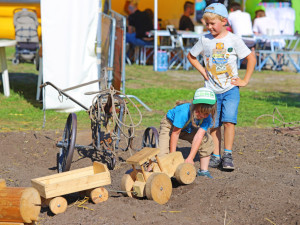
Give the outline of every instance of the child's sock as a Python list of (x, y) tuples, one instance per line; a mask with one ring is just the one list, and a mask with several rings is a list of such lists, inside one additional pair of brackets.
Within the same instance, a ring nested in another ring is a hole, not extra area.
[(224, 149), (224, 153), (231, 154), (232, 154), (232, 150)]
[(206, 173), (204, 172), (208, 172), (208, 170), (201, 170), (200, 168), (200, 171)]
[(221, 156), (216, 154), (211, 154), (214, 156), (218, 158), (222, 157)]

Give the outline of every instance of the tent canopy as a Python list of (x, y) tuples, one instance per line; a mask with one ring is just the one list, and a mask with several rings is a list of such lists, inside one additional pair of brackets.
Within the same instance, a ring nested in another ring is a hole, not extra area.
[[(163, 25), (173, 24), (178, 27), (179, 20), (184, 11), (183, 7), (186, 0), (161, 0), (159, 1), (158, 2), (158, 18), (163, 20), (162, 21), (166, 24)], [(111, 9), (121, 14), (125, 14), (124, 8), (126, 1), (127, 0), (111, 0)], [(154, 0), (151, 1), (147, 0), (140, 0), (138, 4), (138, 8), (142, 11), (148, 8), (153, 10), (154, 13)]]

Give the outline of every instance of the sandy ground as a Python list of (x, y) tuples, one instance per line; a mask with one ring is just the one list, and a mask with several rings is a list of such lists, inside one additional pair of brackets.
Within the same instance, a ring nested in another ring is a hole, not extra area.
[[(237, 128), (233, 157), (236, 168), (233, 172), (225, 172), (218, 169), (210, 169), (213, 179), (198, 177), (191, 185), (179, 185), (174, 179), (171, 199), (164, 205), (160, 205), (151, 200), (125, 197), (115, 191), (120, 190), (121, 177), (131, 167), (122, 161), (130, 156), (130, 152), (117, 151), (118, 160), (116, 168), (111, 172), (112, 184), (104, 187), (110, 192), (108, 200), (99, 204), (88, 202), (84, 203), (85, 208), (76, 206), (72, 203), (83, 199), (77, 192), (67, 196), (68, 208), (63, 214), (53, 215), (48, 208), (42, 208), (37, 224), (82, 224), (86, 225), (99, 224), (296, 224), (300, 224), (300, 159), (300, 136), (291, 136), (273, 133), (273, 129)], [(0, 178), (5, 179), (8, 186), (17, 187), (31, 187), (31, 179), (57, 173), (56, 169), (56, 155), (58, 151), (56, 143), (62, 135), (62, 131), (34, 131), (25, 132), (0, 133), (0, 146), (1, 150), (0, 165)], [(94, 159), (94, 154), (83, 153), (75, 150), (71, 170), (91, 166)], [(86, 145), (89, 141), (89, 131), (79, 131), (76, 143)], [(184, 153), (189, 149), (190, 145), (185, 142), (180, 142), (178, 150)], [(139, 146), (141, 142), (142, 131), (138, 131), (133, 146)], [(199, 167), (198, 161), (195, 167)]]

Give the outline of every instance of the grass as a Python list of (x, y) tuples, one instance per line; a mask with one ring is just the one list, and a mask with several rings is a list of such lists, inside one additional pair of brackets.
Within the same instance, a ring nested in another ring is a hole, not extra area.
[[(203, 80), (197, 71), (176, 71), (154, 72), (152, 66), (134, 66), (126, 66), (126, 94), (135, 95), (151, 108), (151, 112), (147, 111), (137, 102), (133, 100), (139, 107), (142, 111), (143, 117), (142, 123), (139, 129), (143, 129), (148, 126), (152, 126), (159, 127), (159, 123), (163, 115), (175, 105), (176, 100), (191, 100), (195, 90), (199, 87), (203, 86)], [(68, 113), (61, 113), (51, 110), (46, 110), (46, 121), (45, 128), (42, 128), (43, 124), (44, 116), (42, 103), (35, 100), (37, 79), (38, 72), (33, 64), (28, 63), (24, 63), (17, 65), (12, 65), (11, 60), (13, 58), (14, 48), (6, 48), (10, 78), (11, 96), (8, 98), (3, 95), (3, 88), (0, 81), (0, 132), (49, 129), (63, 129)], [(241, 99), (239, 109), (238, 126), (248, 127), (255, 126), (255, 122), (256, 118), (264, 114), (272, 114), (275, 107), (280, 111), (286, 122), (290, 122), (299, 120), (300, 110), (300, 75), (289, 71), (281, 72), (263, 71), (254, 73), (248, 86), (241, 89)], [(90, 119), (85, 111), (76, 112), (78, 119), (78, 129), (90, 129)], [(259, 127), (269, 127), (273, 125), (271, 117), (263, 117), (258, 122)], [(130, 107), (130, 110), (137, 123), (138, 117), (137, 111)], [(240, 76), (244, 77), (245, 71), (240, 70)]]

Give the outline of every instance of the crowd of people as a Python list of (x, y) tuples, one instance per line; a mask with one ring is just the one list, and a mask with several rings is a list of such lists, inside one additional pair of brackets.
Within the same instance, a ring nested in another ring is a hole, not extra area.
[[(240, 3), (234, 2), (227, 7), (229, 12), (228, 19), (227, 29), (237, 35), (241, 36), (246, 45), (253, 51), (255, 50), (256, 42), (254, 35), (279, 35), (281, 32), (277, 23), (274, 19), (266, 16), (265, 9), (263, 6), (258, 6), (255, 10), (255, 17), (253, 22), (249, 13), (243, 11)], [(143, 11), (138, 9), (138, 0), (127, 0), (124, 9), (127, 16), (127, 24), (128, 24), (126, 36), (126, 40), (129, 45), (131, 50), (133, 50), (135, 46), (153, 45), (153, 37), (148, 35), (150, 31), (154, 29), (153, 22), (153, 12), (150, 8)], [(203, 17), (204, 10), (207, 5), (215, 3), (220, 3), (224, 5), (228, 5), (228, 1), (216, 0), (196, 0), (196, 2), (190, 1), (186, 1), (183, 6), (183, 13), (180, 18), (179, 23), (176, 27), (180, 30), (191, 31), (195, 30), (195, 25), (191, 17), (194, 16), (195, 10), (196, 7), (196, 21), (206, 27), (206, 23)], [(281, 40), (276, 43), (276, 47), (283, 48), (285, 44), (285, 42)], [(269, 47), (268, 42), (265, 46)]]

